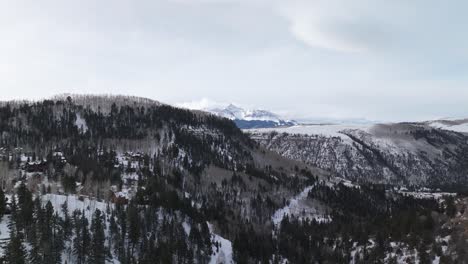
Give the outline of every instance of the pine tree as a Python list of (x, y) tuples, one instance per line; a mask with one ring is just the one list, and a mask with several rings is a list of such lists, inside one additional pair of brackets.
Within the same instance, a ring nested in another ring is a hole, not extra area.
[(117, 206), (118, 222), (118, 223), (120, 227), (120, 234), (118, 237), (118, 247), (117, 252), (118, 250), (119, 261), (122, 263), (126, 263), (126, 259), (127, 257), (125, 249), (126, 242), (127, 228), (127, 220), (126, 212), (121, 206)]
[(32, 232), (30, 238), (29, 236), (29, 241), (31, 245), (31, 249), (29, 253), (29, 262), (32, 264), (38, 264), (42, 263), (41, 250), (42, 250), (40, 242), (38, 239), (38, 235), (37, 226), (36, 222), (34, 222), (34, 226), (33, 228), (34, 232)]
[(128, 210), (127, 216), (128, 214), (128, 232), (129, 240), (132, 245), (131, 251), (131, 255), (133, 255), (135, 247), (138, 243), (140, 235), (140, 228), (138, 210), (134, 203), (133, 202), (131, 202), (127, 210)]
[(90, 253), (89, 259), (89, 263), (98, 264), (104, 264), (106, 259), (105, 240), (104, 225), (103, 220), (103, 216), (100, 210), (97, 208), (93, 216), (91, 227), (91, 233), (92, 233)]
[(76, 235), (73, 241), (73, 246), (74, 245), (73, 251), (75, 255), (77, 258), (77, 264), (82, 264), (86, 263), (86, 262), (90, 247), (90, 235), (88, 229), (88, 221), (84, 213), (85, 212), (83, 212), (78, 220), (75, 224)]
[[(117, 251), (119, 241), (118, 240), (118, 228), (117, 223), (115, 217), (116, 217), (114, 211), (111, 211), (111, 214), (109, 228), (109, 233), (108, 242), (109, 248), (110, 250), (114, 248), (115, 251)], [(114, 252), (117, 253), (119, 252)]]
[(34, 264), (38, 264), (42, 263), (42, 244), (40, 240), (43, 231), (44, 226), (43, 209), (42, 209), (40, 197), (37, 197), (34, 201), (34, 210), (33, 219), (34, 217), (32, 229), (33, 231), (28, 239), (31, 244), (31, 250), (29, 253), (29, 259), (30, 263)]
[(61, 226), (63, 230), (63, 237), (65, 241), (68, 241), (70, 238), (72, 234), (72, 225), (69, 213), (68, 206), (68, 202), (66, 201), (62, 204), (61, 209), (63, 215), (63, 219), (61, 222)]
[(62, 263), (61, 259), (62, 251), (64, 248), (64, 235), (61, 223), (63, 221), (59, 216), (57, 212), (53, 215), (52, 222), (52, 251), (53, 263), (60, 264)]
[(0, 221), (1, 219), (5, 213), (6, 204), (6, 200), (4, 192), (0, 187)]
[(23, 241), (19, 235), (17, 223), (18, 223), (17, 218), (17, 208), (16, 199), (14, 195), (12, 197), (12, 205), (11, 203), (12, 215), (11, 220), (9, 225), (10, 235), (10, 240), (5, 249), (5, 258), (8, 263), (17, 264), (21, 264), (26, 263), (26, 251), (22, 243)]
[(34, 231), (32, 228), (33, 217), (34, 205), (32, 197), (32, 193), (29, 191), (24, 183), (21, 183), (18, 189), (18, 207), (19, 211), (18, 216), (18, 225), (19, 231), (25, 230), (26, 239), (30, 237)]
[(12, 231), (10, 241), (7, 246), (6, 248), (5, 255), (6, 262), (10, 264), (25, 264), (26, 262), (26, 250), (22, 244), (22, 240), (13, 232)]
[(43, 251), (43, 261), (46, 263), (55, 263), (54, 247), (54, 229), (53, 225), (54, 219), (53, 220), (54, 214), (54, 210), (52, 205), (50, 201), (48, 201), (45, 207), (43, 229), (41, 237), (41, 244)]
[(11, 207), (11, 213), (9, 225), (8, 225), (10, 232), (16, 236), (18, 236), (19, 230), (18, 232), (17, 225), (19, 216), (18, 215), (18, 208), (15, 195), (12, 195), (12, 199), (10, 207)]
[(212, 253), (211, 234), (207, 222), (203, 222), (201, 225), (201, 234), (204, 246), (204, 249), (207, 254), (207, 255), (211, 255)]
[(455, 205), (454, 198), (451, 196), (450, 196), (446, 198), (446, 214), (450, 217), (454, 217), (456, 215), (457, 211), (457, 209)]

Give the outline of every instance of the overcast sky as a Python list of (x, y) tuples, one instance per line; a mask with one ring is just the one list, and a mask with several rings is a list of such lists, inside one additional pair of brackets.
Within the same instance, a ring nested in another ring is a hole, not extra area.
[(0, 99), (42, 98), (61, 93), (110, 93), (142, 96), (173, 104), (184, 102), (232, 102), (246, 106), (269, 109), (294, 117), (362, 118), (393, 121), (468, 116), (468, 24), (468, 1), (411, 0), (128, 0), (0, 0)]

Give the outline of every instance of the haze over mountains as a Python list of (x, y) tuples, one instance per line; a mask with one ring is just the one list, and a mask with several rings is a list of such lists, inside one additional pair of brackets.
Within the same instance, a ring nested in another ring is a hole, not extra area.
[(207, 108), (202, 110), (207, 111), (221, 117), (227, 118), (234, 121), (239, 128), (244, 129), (258, 128), (279, 127), (292, 126), (297, 124), (297, 122), (293, 120), (286, 120), (276, 114), (266, 110), (247, 110), (232, 104), (230, 104), (223, 108)]
[[(239, 128), (246, 129), (277, 128), (279, 131), (289, 133), (307, 133), (312, 134), (316, 133), (321, 134), (328, 130), (330, 133), (337, 132), (341, 129), (348, 128), (366, 128), (381, 123), (387, 123), (383, 121), (372, 121), (365, 118), (347, 118), (343, 119), (337, 118), (322, 118), (318, 117), (312, 118), (285, 118), (280, 115), (268, 110), (256, 109), (246, 109), (231, 103), (226, 105), (216, 104), (217, 106), (194, 107), (183, 104), (177, 104), (177, 106), (188, 107), (186, 108), (205, 111), (234, 121)], [(428, 125), (435, 128), (439, 128), (464, 133), (468, 133), (468, 118), (440, 118), (440, 119), (424, 121), (408, 120), (404, 122), (415, 123), (419, 123), (422, 125)], [(302, 116), (308, 115), (303, 112)]]
[(225, 104), (212, 102), (206, 99), (205, 99), (200, 102), (196, 102), (176, 104), (176, 106), (195, 110), (199, 110), (209, 112), (219, 116), (233, 120), (241, 129), (266, 128), (283, 127), (288, 127), (296, 125), (315, 124), (372, 124), (377, 122), (361, 118), (343, 118), (309, 117), (303, 117), (306, 116), (311, 116), (306, 113), (304, 113), (297, 118), (290, 114), (287, 115), (290, 117), (285, 117), (279, 114), (269, 110), (244, 108), (232, 103)]

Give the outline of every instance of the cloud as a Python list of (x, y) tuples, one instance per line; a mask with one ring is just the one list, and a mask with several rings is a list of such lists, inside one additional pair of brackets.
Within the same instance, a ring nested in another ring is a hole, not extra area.
[(213, 108), (217, 107), (221, 107), (225, 105), (214, 101), (207, 98), (203, 98), (200, 100), (195, 100), (188, 102), (178, 103), (174, 104), (178, 107), (185, 108), (193, 110), (204, 110)]
[(358, 52), (363, 51), (367, 48), (357, 41), (351, 41), (333, 30), (330, 24), (338, 24), (345, 21), (349, 21), (353, 20), (352, 14), (342, 12), (342, 10), (331, 4), (334, 0), (327, 1), (329, 4), (325, 4), (321, 1), (299, 1), (285, 1), (278, 4), (279, 13), (285, 17), (290, 22), (290, 33), (299, 40), (310, 46), (346, 52)]
[(458, 50), (462, 49), (467, 43), (467, 38), (461, 36), (467, 21), (463, 11), (468, 5), (465, 1), (456, 0), (448, 2), (442, 2), (435, 0), (415, 0), (411, 1), (403, 0), (388, 1), (382, 0), (293, 0), (277, 2), (277, 11), (290, 23), (290, 32), (300, 41), (310, 46), (343, 52), (395, 52), (407, 50), (418, 53), (421, 49), (425, 51), (429, 50), (434, 51), (434, 47), (445, 47), (449, 46)]
[(43, 1), (21, 0), (9, 2), (0, 0), (0, 99), (23, 98), (37, 98), (65, 92), (82, 93), (121, 93), (148, 97), (168, 103), (187, 102), (185, 106), (192, 108), (210, 107), (213, 102), (206, 99), (196, 103), (191, 100), (207, 97), (218, 102), (233, 102), (258, 108), (289, 112), (295, 116), (365, 117), (373, 119), (411, 119), (419, 116), (464, 113), (468, 101), (468, 39), (464, 28), (468, 23), (465, 12), (468, 8), (468, 2), (457, 0), (446, 2), (431, 0), (177, 0), (140, 1), (122, 0)]

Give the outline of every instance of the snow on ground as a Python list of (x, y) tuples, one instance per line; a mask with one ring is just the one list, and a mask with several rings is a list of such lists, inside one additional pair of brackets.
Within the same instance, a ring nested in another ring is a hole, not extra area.
[(430, 126), (436, 128), (447, 130), (463, 133), (468, 133), (468, 122), (466, 123), (461, 124), (457, 125), (451, 125), (445, 124), (441, 122), (434, 122), (430, 123)]
[(119, 165), (121, 165), (125, 168), (129, 168), (136, 169), (139, 167), (139, 163), (137, 160), (137, 159), (142, 157), (140, 153), (127, 152), (123, 153), (117, 152), (117, 158), (116, 156)]
[(274, 213), (272, 217), (272, 221), (276, 227), (278, 226), (286, 215), (298, 217), (300, 219), (304, 219), (309, 218), (310, 220), (314, 220), (318, 222), (324, 222), (322, 223), (330, 222), (331, 218), (329, 216), (321, 214), (318, 209), (306, 203), (309, 191), (313, 189), (313, 186), (308, 186), (310, 187), (305, 188), (302, 192), (295, 197), (290, 200), (288, 205), (278, 210)]
[(10, 230), (8, 226), (10, 222), (10, 216), (8, 215), (6, 215), (2, 217), (0, 223), (0, 256), (3, 256), (4, 252), (4, 249), (9, 240), (10, 236)]
[(332, 188), (335, 188), (336, 185), (340, 184), (340, 183), (349, 188), (356, 188), (360, 189), (361, 187), (360, 185), (356, 184), (355, 184), (349, 180), (343, 178), (337, 177), (333, 177), (335, 178), (331, 178), (330, 181), (326, 182), (325, 184), (328, 186)]
[(10, 221), (10, 216), (8, 215), (6, 215), (2, 217), (0, 224), (0, 241), (5, 240), (3, 239), (7, 239), (10, 237), (9, 232), (9, 230), (8, 225)]
[(449, 235), (445, 237), (439, 237), (441, 236), (436, 237), (436, 242), (442, 244), (441, 249), (442, 249), (442, 253), (445, 254), (447, 252), (448, 246), (447, 246), (449, 243), (451, 239), (451, 236)]
[(352, 264), (354, 264), (358, 262), (359, 258), (361, 258), (361, 254), (366, 250), (366, 251), (375, 247), (375, 241), (374, 241), (371, 239), (369, 239), (365, 245), (358, 245), (358, 243), (356, 242), (354, 242), (353, 247), (351, 251), (351, 259), (349, 263)]
[(419, 259), (417, 250), (415, 249), (409, 249), (409, 247), (407, 244), (400, 242), (390, 242), (391, 252), (388, 252), (386, 257), (385, 260), (387, 262), (392, 258), (396, 259), (397, 264), (398, 263), (419, 263)]
[[(62, 218), (63, 214), (61, 209), (63, 204), (67, 202), (70, 216), (74, 210), (77, 209), (83, 212), (84, 210), (84, 213), (88, 219), (92, 219), (92, 215), (96, 209), (100, 209), (105, 214), (107, 205), (108, 204), (84, 197), (81, 198), (75, 195), (68, 195), (70, 196), (51, 194), (47, 194), (42, 196), (41, 195), (42, 203), (45, 206), (49, 200), (56, 211)], [(3, 246), (5, 246), (9, 239), (10, 235), (8, 226), (10, 221), (10, 215), (6, 215), (1, 218), (0, 224), (0, 255), (3, 255)], [(75, 261), (73, 254), (69, 251), (65, 250), (62, 253), (62, 263), (74, 263)], [(107, 263), (119, 263), (115, 258), (111, 262), (107, 261)], [(70, 247), (71, 240), (66, 242)], [(26, 243), (23, 244), (27, 247), (31, 246)], [(106, 226), (106, 235), (108, 231)]]
[(406, 196), (411, 196), (417, 199), (434, 199), (438, 201), (441, 201), (444, 197), (451, 196), (453, 197), (456, 196), (456, 193), (440, 192), (418, 192), (402, 191), (398, 191), (398, 193), (399, 193)]
[[(49, 200), (57, 213), (58, 212), (61, 217), (64, 217), (61, 210), (62, 206), (66, 201), (68, 206), (68, 210), (70, 214), (77, 209), (85, 213), (85, 214), (88, 219), (92, 219), (92, 215), (98, 208), (101, 212), (105, 213), (108, 205), (107, 203), (96, 201), (98, 200), (92, 199), (84, 196), (68, 195), (46, 194), (41, 197), (44, 207)], [(113, 206), (110, 203), (109, 206)]]
[[(400, 242), (390, 242), (390, 247), (387, 249), (385, 258), (383, 263), (394, 263), (393, 260), (400, 264), (409, 263), (420, 263), (419, 255), (416, 249), (410, 249), (407, 243)], [(371, 238), (366, 245), (358, 245), (356, 241), (351, 252), (351, 259), (350, 264), (361, 263), (364, 252), (375, 247), (376, 243)], [(440, 257), (436, 256), (431, 263), (436, 264), (440, 263)]]
[(86, 120), (83, 118), (82, 118), (80, 114), (76, 114), (76, 119), (75, 124), (78, 128), (79, 129), (84, 133), (86, 133), (88, 129), (88, 127), (86, 123)]
[(209, 264), (230, 264), (234, 263), (233, 260), (233, 255), (232, 242), (214, 233), (213, 230), (212, 226), (209, 222), (208, 225), (209, 229), (212, 234), (212, 239), (214, 242), (218, 242), (219, 246), (219, 250), (216, 246), (213, 246), (213, 250), (214, 254), (211, 257)]
[(136, 194), (137, 186), (137, 181), (139, 180), (139, 176), (136, 171), (140, 166), (140, 162), (143, 158), (143, 153), (125, 152), (123, 153), (117, 152), (117, 159), (118, 165), (115, 165), (115, 167), (123, 167), (124, 171), (122, 175), (123, 185), (121, 191), (117, 193), (117, 188), (114, 188), (114, 192), (117, 197), (121, 197), (125, 198), (129, 200)]
[(310, 135), (320, 135), (329, 137), (333, 137), (348, 138), (348, 137), (340, 132), (344, 130), (359, 130), (368, 131), (373, 125), (359, 124), (352, 124), (348, 125), (344, 124), (319, 124), (315, 125), (298, 125), (289, 127), (273, 128), (249, 129), (245, 131), (256, 133), (267, 133), (275, 131), (279, 133), (297, 134)]
[(187, 236), (189, 236), (191, 231), (191, 227), (190, 224), (185, 221), (182, 223), (182, 225)]
[[(68, 210), (70, 215), (76, 210), (80, 210), (89, 219), (89, 223), (91, 223), (91, 220), (96, 209), (99, 209), (103, 214), (107, 214), (106, 213), (107, 206), (113, 206), (113, 204), (108, 204), (104, 202), (97, 201), (95, 198), (91, 199), (85, 196), (71, 195), (46, 194), (42, 196), (41, 195), (42, 203), (45, 206), (49, 200), (53, 206), (55, 212), (59, 214), (59, 216), (63, 217), (62, 209), (62, 205), (66, 202), (68, 206)], [(76, 263), (76, 259), (70, 250), (64, 250), (62, 253), (62, 263)], [(116, 264), (121, 263), (113, 255), (111, 258), (106, 260), (106, 264)], [(104, 222), (106, 226), (105, 228), (105, 232), (106, 238), (109, 234), (109, 223), (106, 219)], [(67, 243), (68, 247), (71, 248), (73, 244), (73, 239), (70, 239)]]
[(228, 240), (216, 234), (213, 234), (213, 241), (217, 242), (221, 245), (220, 246), (218, 251), (216, 246), (213, 246), (213, 250), (214, 254), (213, 254), (209, 263), (210, 264), (229, 264), (234, 263), (233, 260), (233, 252), (232, 245), (231, 241)]

